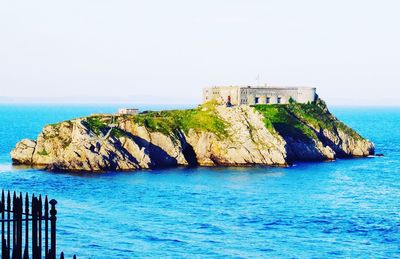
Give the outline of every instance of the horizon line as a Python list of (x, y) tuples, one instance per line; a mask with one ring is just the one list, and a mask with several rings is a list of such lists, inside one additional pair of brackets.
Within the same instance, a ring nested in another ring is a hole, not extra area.
[[(102, 105), (106, 106), (127, 105), (147, 105), (154, 106), (152, 105), (163, 106), (175, 106), (173, 105), (182, 106), (197, 106), (203, 103), (154, 103), (150, 102), (146, 103), (134, 102), (18, 102), (20, 101), (14, 102), (1, 102), (0, 100), (0, 105), (28, 105), (39, 106), (43, 105), (60, 106), (81, 106)], [(349, 108), (353, 107), (358, 108), (356, 107), (364, 108), (362, 107), (369, 108), (367, 107), (376, 108), (400, 108), (400, 103), (399, 105), (393, 104), (386, 104), (388, 105), (382, 104), (331, 104), (327, 103), (328, 107), (349, 107)]]

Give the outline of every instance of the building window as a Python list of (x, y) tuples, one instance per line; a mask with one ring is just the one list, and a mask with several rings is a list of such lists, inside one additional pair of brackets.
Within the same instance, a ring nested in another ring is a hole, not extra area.
[(278, 97), (277, 99), (277, 103), (280, 104), (281, 102), (281, 97)]
[(270, 97), (266, 97), (266, 104), (269, 104), (270, 102)]
[(258, 104), (259, 102), (259, 97), (255, 97), (255, 104)]

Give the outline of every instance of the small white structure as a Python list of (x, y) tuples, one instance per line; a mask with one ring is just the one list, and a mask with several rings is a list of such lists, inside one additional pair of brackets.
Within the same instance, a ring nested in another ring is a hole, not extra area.
[(118, 110), (118, 114), (123, 115), (137, 115), (139, 114), (139, 110), (135, 108), (121, 108)]
[(315, 101), (317, 95), (316, 92), (316, 88), (308, 87), (287, 87), (265, 86), (223, 86), (217, 87), (214, 87), (203, 88), (203, 103), (214, 100), (220, 103), (235, 105), (273, 104), (287, 104), (291, 98), (298, 103), (306, 103)]

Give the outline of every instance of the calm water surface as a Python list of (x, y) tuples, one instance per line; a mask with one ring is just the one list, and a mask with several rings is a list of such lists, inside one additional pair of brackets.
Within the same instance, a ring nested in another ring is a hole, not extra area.
[[(323, 257), (363, 257), (386, 258), (400, 257), (400, 110), (395, 108), (338, 108), (332, 109), (337, 116), (376, 144), (377, 152), (386, 154), (384, 158), (370, 158), (317, 163), (302, 163), (290, 168), (184, 168), (126, 173), (80, 174), (51, 173), (32, 169), (14, 169), (10, 163), (9, 152), (21, 138), (35, 138), (45, 124), (99, 112), (113, 112), (117, 107), (107, 106), (7, 106), (0, 106), (0, 188), (46, 194), (58, 200), (58, 247), (69, 256), (75, 252), (79, 258), (185, 257)], [(162, 107), (140, 107), (145, 109)]]

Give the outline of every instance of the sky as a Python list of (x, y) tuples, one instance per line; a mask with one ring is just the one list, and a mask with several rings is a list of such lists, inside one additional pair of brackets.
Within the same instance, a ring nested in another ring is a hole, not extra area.
[(203, 87), (218, 85), (255, 85), (259, 74), (261, 83), (285, 86), (316, 86), (319, 96), (332, 105), (400, 105), (400, 14), (400, 0), (338, 0), (332, 1), (310, 0), (148, 0), (144, 1), (126, 0), (70, 0), (66, 1), (42, 0), (1, 0), (0, 5), (0, 102), (110, 103), (121, 102), (134, 103), (185, 104), (201, 102), (201, 92)]

